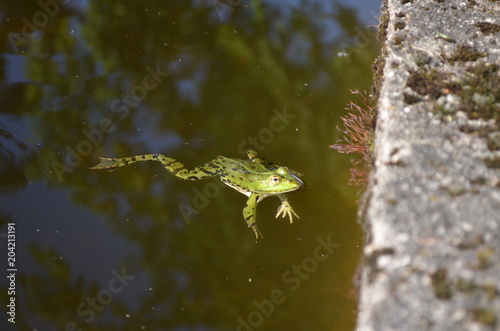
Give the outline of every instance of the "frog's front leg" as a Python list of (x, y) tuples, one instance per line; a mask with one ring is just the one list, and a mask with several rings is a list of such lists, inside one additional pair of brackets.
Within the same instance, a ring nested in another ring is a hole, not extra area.
[(246, 222), (249, 228), (250, 226), (254, 232), (257, 240), (259, 237), (263, 238), (263, 236), (258, 228), (256, 224), (256, 209), (258, 201), (258, 195), (253, 193), (249, 196), (249, 197), (243, 210), (243, 215)]
[(299, 220), (300, 218), (293, 210), (289, 202), (288, 203), (288, 198), (283, 194), (278, 195), (282, 203), (277, 212), (276, 217), (277, 218), (281, 215), (283, 218), (288, 215), (290, 220), (290, 223), (293, 223), (293, 218), (292, 214), (298, 218)]

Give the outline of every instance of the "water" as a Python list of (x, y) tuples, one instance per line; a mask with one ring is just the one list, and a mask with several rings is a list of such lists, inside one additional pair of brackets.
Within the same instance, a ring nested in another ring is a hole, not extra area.
[[(67, 1), (64, 6), (55, 1), (39, 2), (17, 1), (0, 7), (4, 39), (0, 52), (0, 235), (4, 274), (1, 292), (6, 312), (0, 320), (1, 330), (305, 330), (353, 330), (356, 321), (356, 292), (353, 281), (363, 242), (362, 232), (355, 220), (357, 189), (347, 186), (350, 160), (327, 147), (339, 138), (338, 125), (346, 103), (352, 98), (349, 89), (370, 89), (371, 66), (379, 47), (374, 38), (379, 3), (323, 1), (201, 1)], [(280, 199), (269, 198), (259, 203), (257, 220), (265, 239), (256, 241), (253, 232), (247, 228), (241, 213), (247, 197), (213, 179), (188, 182), (179, 180), (155, 163), (142, 163), (114, 172), (89, 170), (101, 156), (119, 157), (158, 152), (176, 158), (191, 169), (220, 155), (242, 159), (247, 148), (252, 148), (268, 159), (303, 173), (306, 188), (290, 195), (291, 204), (301, 218), (290, 224), (287, 220), (274, 218)]]

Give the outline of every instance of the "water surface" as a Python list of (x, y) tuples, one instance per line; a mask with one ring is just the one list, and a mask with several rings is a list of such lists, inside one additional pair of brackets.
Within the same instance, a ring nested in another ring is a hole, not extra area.
[[(2, 278), (2, 305), (15, 298), (15, 325), (2, 316), (0, 326), (4, 330), (353, 330), (356, 316), (356, 293), (353, 280), (361, 251), (362, 232), (355, 220), (357, 189), (348, 186), (350, 158), (327, 148), (340, 137), (336, 127), (353, 90), (371, 88), (371, 65), (379, 49), (373, 35), (379, 3), (304, 0), (230, 1), (68, 1), (50, 2), (18, 1), (0, 6), (3, 43), (0, 47), (0, 239), (5, 273), (15, 275), (15, 295), (8, 295), (9, 282)], [(247, 148), (252, 148), (268, 159), (302, 173), (307, 187), (290, 195), (291, 204), (301, 218), (293, 223), (274, 217), (280, 200), (268, 198), (258, 205), (258, 224), (265, 237), (257, 242), (241, 216), (246, 197), (215, 179), (187, 182), (179, 180), (155, 163), (142, 163), (114, 172), (88, 170), (102, 156), (118, 157), (158, 152), (176, 158), (191, 169), (220, 155), (242, 159)], [(9, 224), (15, 232), (15, 266), (7, 266)]]

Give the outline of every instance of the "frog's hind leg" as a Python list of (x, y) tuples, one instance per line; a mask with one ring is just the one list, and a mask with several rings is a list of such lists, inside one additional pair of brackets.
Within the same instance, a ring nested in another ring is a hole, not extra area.
[(219, 162), (221, 157), (196, 167), (192, 170), (186, 169), (183, 164), (179, 162), (174, 159), (164, 157), (161, 161), (164, 167), (174, 175), (179, 178), (186, 180), (197, 180), (209, 178), (215, 176), (220, 175), (222, 168)]
[(90, 169), (105, 169), (111, 171), (113, 171), (126, 166), (132, 163), (136, 162), (135, 157), (113, 158), (109, 158), (99, 157), (100, 161), (96, 166), (90, 167)]
[(159, 154), (146, 154), (129, 157), (119, 158), (106, 158), (100, 157), (100, 163), (89, 169), (106, 169), (110, 171), (113, 171), (131, 164), (141, 161), (156, 161), (161, 162), (164, 168), (177, 177), (186, 180), (197, 180), (212, 177), (218, 175), (221, 169), (220, 166), (216, 160), (209, 162), (197, 167), (190, 171), (180, 162), (172, 158)]
[(253, 194), (251, 194), (247, 201), (245, 206), (243, 210), (243, 215), (246, 222), (248, 226), (249, 227), (254, 231), (256, 238), (256, 239), (263, 238), (263, 236), (256, 224), (256, 209), (258, 201), (258, 199), (257, 195)]
[(119, 158), (111, 158), (99, 157), (100, 163), (93, 167), (90, 167), (90, 169), (106, 169), (110, 171), (113, 171), (118, 169), (140, 161), (158, 161), (162, 163), (168, 170), (172, 172), (172, 170), (166, 167), (174, 163), (178, 163), (175, 159), (169, 158), (159, 154), (147, 154), (141, 155)]

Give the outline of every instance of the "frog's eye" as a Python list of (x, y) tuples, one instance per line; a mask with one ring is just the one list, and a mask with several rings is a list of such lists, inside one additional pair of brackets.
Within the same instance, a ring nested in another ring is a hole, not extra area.
[(281, 177), (277, 176), (278, 175), (274, 175), (272, 176), (271, 176), (269, 180), (271, 185), (275, 186), (276, 185), (280, 184), (281, 180)]

